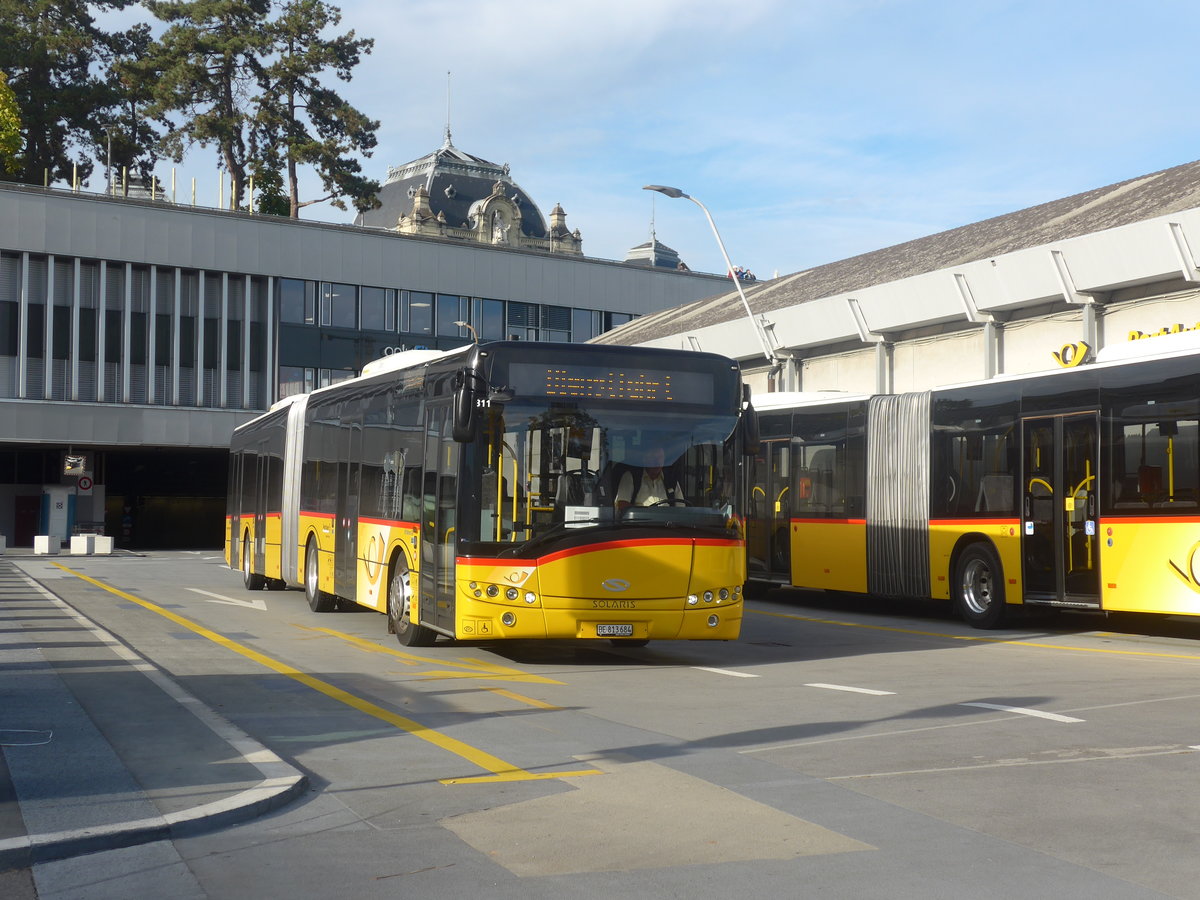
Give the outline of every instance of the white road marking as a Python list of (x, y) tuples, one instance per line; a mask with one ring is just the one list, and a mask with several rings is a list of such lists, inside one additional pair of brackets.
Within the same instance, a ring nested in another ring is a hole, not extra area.
[(804, 685), (809, 687), (865, 694), (878, 696), (893, 695), (895, 692), (840, 685), (823, 683), (811, 683)]
[(703, 667), (698, 666), (694, 669), (735, 677), (749, 678), (760, 677), (756, 674), (741, 672), (717, 668)]
[(1046, 712), (1039, 710), (978, 702), (967, 702), (959, 705), (975, 707), (1041, 718), (1064, 723), (1078, 723), (1087, 721), (1083, 719)]
[(215, 602), (266, 611), (267, 607), (263, 600), (255, 598), (245, 600), (232, 598), (196, 588), (188, 588), (188, 590), (203, 595), (209, 598), (209, 602)]

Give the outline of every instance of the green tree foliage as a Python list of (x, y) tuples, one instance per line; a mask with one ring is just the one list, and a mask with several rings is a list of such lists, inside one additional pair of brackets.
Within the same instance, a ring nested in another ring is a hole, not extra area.
[[(358, 152), (368, 157), (375, 144), (379, 122), (366, 116), (321, 82), (321, 76), (330, 71), (343, 81), (350, 82), (352, 70), (373, 47), (373, 39), (356, 39), (354, 31), (330, 38), (321, 37), (322, 32), (341, 23), (340, 10), (320, 0), (283, 0), (269, 28), (272, 56), (260, 73), (261, 89), (254, 126), (255, 144), (267, 162), (285, 172), (291, 217), (298, 217), (300, 208), (327, 200), (344, 210), (346, 197), (361, 211), (378, 206), (379, 182), (362, 177), (360, 163), (347, 154)], [(301, 201), (299, 194), (298, 166), (313, 166), (321, 179), (325, 196)]]
[(283, 180), (278, 171), (265, 168), (259, 164), (255, 164), (252, 173), (254, 193), (255, 209), (259, 214), (289, 217), (291, 213), (289, 200), (283, 191)]
[(8, 86), (6, 75), (0, 71), (0, 172), (14, 174), (21, 166), (19, 155), (22, 144), (20, 114), (14, 93)]
[(145, 6), (168, 26), (158, 41), (148, 46), (144, 59), (128, 68), (141, 88), (147, 90), (151, 99), (147, 110), (153, 115), (166, 117), (172, 124), (162, 140), (165, 150), (178, 162), (191, 145), (216, 146), (223, 168), (234, 178), (234, 206), (241, 206), (251, 160), (248, 150), (249, 123), (253, 115), (253, 94), (262, 71), (261, 58), (271, 50), (267, 24), (270, 0), (146, 0)]
[(39, 185), (48, 172), (50, 180), (70, 180), (74, 170), (85, 183), (107, 145), (105, 124), (112, 121), (118, 106), (108, 67), (123, 54), (136, 50), (126, 32), (108, 33), (98, 27), (92, 13), (125, 8), (130, 0), (0, 0), (0, 70), (5, 74), (21, 113), (22, 165), (10, 178)]

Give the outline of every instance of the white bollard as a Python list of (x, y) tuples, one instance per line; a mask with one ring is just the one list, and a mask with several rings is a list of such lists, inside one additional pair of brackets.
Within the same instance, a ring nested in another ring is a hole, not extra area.
[(35, 555), (57, 555), (59, 551), (61, 542), (56, 536), (46, 535), (36, 535), (34, 538), (34, 551)]

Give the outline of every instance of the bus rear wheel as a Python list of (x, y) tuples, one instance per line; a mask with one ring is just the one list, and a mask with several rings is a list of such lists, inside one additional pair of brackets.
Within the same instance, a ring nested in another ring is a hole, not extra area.
[(315, 612), (324, 613), (333, 611), (336, 607), (336, 598), (332, 595), (319, 589), (319, 553), (315, 540), (310, 539), (306, 545), (305, 558), (305, 578), (304, 582), (306, 597), (310, 607)]
[(410, 570), (403, 561), (398, 561), (393, 568), (388, 590), (388, 613), (389, 630), (393, 632), (401, 645), (413, 647), (432, 645), (438, 636), (434, 631), (413, 622), (413, 602)]
[(262, 590), (266, 583), (266, 579), (263, 575), (254, 573), (252, 569), (253, 562), (250, 539), (248, 535), (243, 539), (242, 556), (242, 569), (245, 588), (250, 591), (257, 591)]
[(1006, 608), (1002, 567), (996, 553), (989, 544), (975, 542), (963, 550), (956, 561), (954, 579), (954, 601), (960, 616), (969, 624), (976, 628), (989, 629), (999, 628), (1005, 618)]

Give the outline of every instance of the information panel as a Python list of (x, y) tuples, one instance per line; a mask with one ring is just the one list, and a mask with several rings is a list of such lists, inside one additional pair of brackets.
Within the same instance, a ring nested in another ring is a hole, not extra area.
[(509, 363), (509, 386), (521, 395), (579, 399), (596, 399), (639, 402), (681, 403), (711, 405), (714, 398), (714, 377), (712, 373), (679, 371), (623, 366), (618, 367), (594, 365), (515, 363)]

